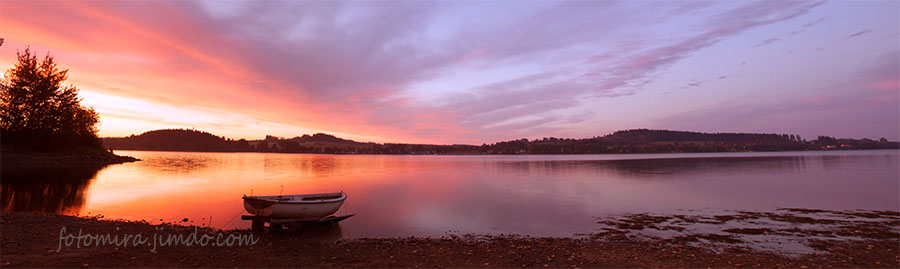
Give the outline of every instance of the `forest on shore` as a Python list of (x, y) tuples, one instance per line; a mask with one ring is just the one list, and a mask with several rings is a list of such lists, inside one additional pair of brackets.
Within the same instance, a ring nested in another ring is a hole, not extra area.
[(805, 140), (796, 135), (787, 134), (731, 133), (707, 133), (680, 131), (639, 129), (618, 131), (608, 135), (582, 139), (560, 138), (551, 137), (531, 140), (521, 139), (478, 145), (444, 145), (358, 142), (320, 133), (289, 138), (267, 136), (262, 140), (230, 139), (202, 131), (183, 129), (162, 129), (124, 137), (102, 138), (105, 147), (115, 150), (191, 151), (198, 152), (267, 152), (290, 153), (357, 154), (438, 154), (461, 155), (492, 154), (592, 154), (647, 153), (712, 152), (789, 151), (826, 150), (899, 149), (900, 143), (883, 138), (876, 140), (866, 138), (862, 139), (837, 138), (819, 135), (815, 140)]

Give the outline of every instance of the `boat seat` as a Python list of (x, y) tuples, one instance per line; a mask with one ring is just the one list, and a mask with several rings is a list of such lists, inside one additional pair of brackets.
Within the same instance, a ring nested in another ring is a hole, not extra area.
[(339, 195), (332, 195), (330, 196), (319, 196), (309, 197), (305, 197), (301, 200), (309, 201), (310, 200), (324, 200), (337, 199), (342, 197)]

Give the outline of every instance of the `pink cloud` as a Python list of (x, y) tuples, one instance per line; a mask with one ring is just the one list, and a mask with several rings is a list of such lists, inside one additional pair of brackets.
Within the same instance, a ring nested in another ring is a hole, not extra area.
[(799, 103), (812, 104), (821, 104), (833, 102), (837, 99), (833, 96), (812, 96), (810, 97), (804, 97), (800, 99), (799, 98)]
[(868, 84), (869, 88), (880, 91), (896, 91), (900, 90), (900, 79), (885, 79), (887, 80), (883, 80), (872, 82)]
[[(585, 98), (615, 98), (639, 93), (659, 72), (707, 47), (753, 28), (777, 23), (801, 16), (822, 2), (762, 2), (745, 4), (704, 18), (702, 25), (674, 40), (656, 41), (635, 40), (612, 50), (571, 53), (565, 50), (574, 44), (596, 42), (616, 31), (620, 22), (637, 19), (632, 14), (618, 10), (619, 2), (558, 2), (518, 18), (496, 23), (464, 23), (448, 32), (450, 42), (429, 40), (427, 25), (438, 16), (442, 3), (422, 2), (397, 2), (390, 5), (298, 2), (279, 6), (250, 2), (228, 15), (215, 15), (194, 2), (29, 2), (3, 1), (1, 22), (7, 30), (8, 41), (46, 46), (64, 64), (71, 63), (72, 80), (93, 90), (176, 106), (198, 106), (244, 114), (274, 122), (320, 130), (388, 138), (395, 141), (452, 143), (459, 142), (477, 143), (509, 138), (511, 132), (520, 131), (514, 135), (542, 135), (521, 130), (560, 132), (563, 123), (584, 121), (591, 114), (557, 115), (550, 113), (582, 104)], [(443, 105), (428, 104), (404, 95), (410, 84), (428, 80), (461, 63), (516, 63), (542, 57), (548, 53), (563, 59), (564, 65), (550, 65), (535, 73), (442, 95)], [(675, 18), (704, 7), (707, 3), (683, 5), (668, 13)]]

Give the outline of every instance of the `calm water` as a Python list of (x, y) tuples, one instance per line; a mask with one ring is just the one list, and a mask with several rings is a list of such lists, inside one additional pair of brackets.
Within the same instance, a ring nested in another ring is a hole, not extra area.
[(744, 153), (603, 155), (504, 156), (381, 156), (120, 151), (116, 154), (138, 157), (144, 161), (97, 168), (73, 168), (2, 171), (2, 210), (102, 215), (108, 218), (173, 222), (188, 218), (191, 222), (221, 228), (249, 228), (249, 223), (234, 217), (243, 213), (241, 194), (271, 195), (284, 194), (344, 191), (350, 196), (339, 213), (358, 214), (342, 223), (340, 237), (436, 236), (467, 233), (516, 234), (536, 236), (571, 236), (595, 231), (597, 217), (634, 212), (664, 213), (687, 210), (698, 212), (726, 210), (769, 210), (781, 207), (840, 209), (900, 210), (900, 150), (883, 151)]

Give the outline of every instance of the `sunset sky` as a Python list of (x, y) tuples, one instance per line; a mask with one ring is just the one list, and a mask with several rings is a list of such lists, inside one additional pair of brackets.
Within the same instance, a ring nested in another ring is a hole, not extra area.
[(286, 137), (322, 132), (362, 141), (479, 144), (519, 138), (563, 137), (580, 138), (604, 135), (622, 129), (645, 128), (713, 132), (792, 133), (811, 140), (820, 134), (839, 137), (900, 139), (900, 1), (721, 1), (717, 2), (627, 1), (364, 1), (342, 2), (282, 1), (108, 1), (68, 2), (0, 0), (0, 68), (12, 68), (17, 51), (29, 46), (41, 56), (49, 51), (62, 67), (70, 69), (68, 82), (80, 87), (83, 103), (94, 107), (102, 116), (101, 136), (124, 136), (162, 128), (195, 128), (231, 138), (261, 139), (268, 134)]

